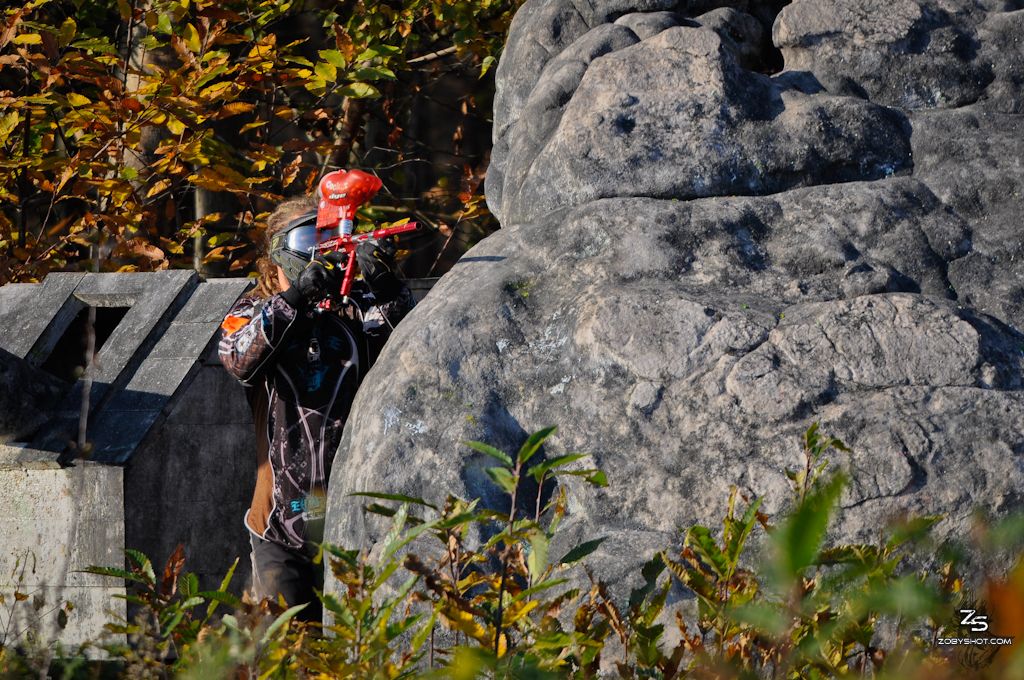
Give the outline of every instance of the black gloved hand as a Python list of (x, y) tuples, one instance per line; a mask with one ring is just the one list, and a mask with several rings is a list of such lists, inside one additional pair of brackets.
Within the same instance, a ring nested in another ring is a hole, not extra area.
[(282, 297), (292, 306), (298, 308), (304, 308), (321, 301), (339, 291), (344, 275), (344, 255), (340, 252), (332, 252), (322, 256), (318, 254), (300, 273), (289, 289), (282, 293)]
[(383, 304), (396, 299), (403, 287), (395, 272), (395, 255), (397, 251), (397, 246), (393, 239), (375, 240), (371, 239), (361, 243), (355, 248), (356, 259), (364, 279), (374, 294), (377, 302)]

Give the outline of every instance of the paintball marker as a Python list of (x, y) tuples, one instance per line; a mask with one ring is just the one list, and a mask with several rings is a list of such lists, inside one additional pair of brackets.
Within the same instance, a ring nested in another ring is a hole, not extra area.
[(322, 178), (318, 187), (319, 200), (316, 226), (318, 230), (338, 230), (340, 235), (318, 243), (316, 250), (318, 254), (339, 251), (345, 252), (346, 265), (340, 291), (341, 300), (346, 300), (351, 290), (356, 267), (356, 248), (360, 243), (373, 239), (382, 239), (399, 234), (418, 230), (419, 224), (412, 222), (359, 234), (353, 234), (354, 219), (357, 208), (372, 199), (382, 186), (382, 181), (377, 177), (358, 170), (345, 171), (340, 170), (329, 173)]

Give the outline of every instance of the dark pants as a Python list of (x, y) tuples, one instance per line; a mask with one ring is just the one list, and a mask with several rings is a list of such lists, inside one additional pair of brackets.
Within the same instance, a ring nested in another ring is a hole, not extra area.
[(323, 609), (314, 589), (323, 590), (323, 566), (313, 563), (316, 549), (294, 549), (250, 535), (252, 549), (253, 587), (257, 600), (270, 599), (276, 602), (280, 594), (289, 607), (309, 602), (307, 607), (297, 614), (296, 619), (320, 622)]

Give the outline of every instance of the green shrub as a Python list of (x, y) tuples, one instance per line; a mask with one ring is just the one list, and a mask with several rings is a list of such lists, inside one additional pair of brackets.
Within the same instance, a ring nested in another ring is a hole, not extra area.
[[(970, 550), (936, 549), (928, 537), (939, 516), (905, 518), (884, 530), (877, 543), (830, 545), (825, 538), (847, 478), (828, 471), (826, 454), (847, 449), (839, 440), (821, 436), (814, 425), (803, 436), (805, 468), (787, 473), (794, 487), (791, 508), (774, 521), (760, 510), (762, 501), (731, 492), (720, 532), (697, 525), (686, 530), (680, 549), (661, 551), (641, 567), (642, 585), (628, 593), (614, 594), (586, 568), (601, 539), (588, 541), (553, 560), (549, 548), (567, 509), (564, 485), (545, 502), (539, 492), (528, 517), (519, 510), (527, 478), (541, 490), (550, 479), (572, 475), (598, 487), (608, 484), (602, 471), (574, 468), (583, 455), (565, 454), (533, 462), (555, 427), (533, 433), (514, 456), (477, 441), (466, 445), (496, 461), (486, 472), (511, 500), (507, 511), (482, 508), (479, 501), (448, 497), (440, 507), (421, 498), (366, 492), (367, 511), (390, 517), (391, 529), (377, 554), (325, 545), (320, 557), (326, 560), (337, 585), (321, 598), (333, 621), (324, 628), (291, 620), (300, 607), (285, 610), (280, 603), (240, 603), (227, 593), (230, 573), (218, 591), (197, 592), (195, 576), (182, 573), (183, 555), (176, 553), (159, 581), (145, 557), (129, 551), (129, 569), (92, 568), (135, 584), (129, 599), (141, 611), (133, 623), (117, 622), (109, 630), (131, 635), (132, 646), (107, 649), (126, 660), (131, 676), (179, 673), (187, 677), (532, 678), (619, 676), (625, 678), (816, 678), (839, 677), (1024, 678), (1024, 647), (960, 649), (935, 645), (942, 636), (971, 636), (959, 628), (961, 609), (978, 609), (960, 572), (966, 552), (1007, 560), (1006, 548), (1018, 548), (1024, 522), (1011, 518), (979, 532)], [(1021, 611), (1024, 600), (1024, 563), (1017, 551), (1011, 575), (982, 574), (975, 581), (986, 588), (994, 634), (1007, 634), (996, 615)], [(213, 618), (220, 603), (233, 607), (236, 613)], [(673, 589), (682, 594), (681, 605), (667, 606)]]

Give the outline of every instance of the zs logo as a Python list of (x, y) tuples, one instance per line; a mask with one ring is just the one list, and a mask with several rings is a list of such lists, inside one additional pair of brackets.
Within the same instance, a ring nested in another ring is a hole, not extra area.
[(971, 632), (980, 633), (989, 630), (988, 616), (976, 615), (976, 610), (970, 609), (963, 609), (959, 612), (963, 616), (960, 625), (970, 627)]

